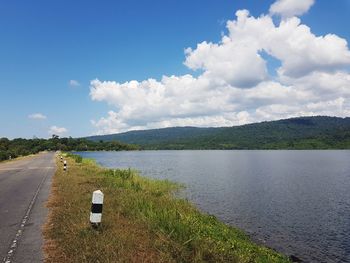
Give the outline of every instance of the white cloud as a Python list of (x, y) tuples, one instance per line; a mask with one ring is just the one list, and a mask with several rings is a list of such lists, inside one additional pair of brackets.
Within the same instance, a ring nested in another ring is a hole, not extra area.
[[(286, 75), (295, 77), (299, 77), (310, 73), (314, 71), (330, 71), (340, 69), (350, 64), (350, 52), (347, 45), (347, 41), (333, 34), (328, 34), (324, 36), (315, 36), (309, 27), (301, 23), (300, 19), (295, 17), (286, 20), (282, 20), (280, 24), (276, 26), (270, 16), (262, 16), (257, 18), (250, 16), (247, 11), (237, 11), (237, 20), (233, 21), (228, 21), (227, 26), (229, 33), (229, 38), (224, 38), (222, 45), (249, 46), (255, 49), (257, 53), (262, 50), (280, 61), (283, 65), (278, 70), (281, 75)], [(250, 71), (247, 64), (246, 68), (248, 72), (256, 73), (254, 70)], [(241, 65), (240, 61), (232, 60)]]
[(347, 45), (347, 41), (333, 34), (328, 34), (324, 36), (318, 36), (318, 37), (311, 33), (310, 28), (301, 24), (299, 19), (294, 17), (286, 21), (282, 21), (280, 25), (272, 35), (267, 51), (282, 62), (282, 67), (279, 69), (281, 74), (295, 77), (299, 77), (315, 71), (332, 71), (343, 68), (345, 66), (350, 64), (350, 52)]
[(315, 0), (278, 0), (270, 6), (270, 13), (273, 14), (281, 15), (282, 17), (286, 17), (299, 16), (307, 12), (311, 7), (314, 4)]
[[(248, 10), (238, 10), (236, 14), (237, 19), (227, 22), (227, 32), (218, 43), (205, 41), (192, 48), (186, 48), (184, 64), (191, 70), (200, 70), (197, 77), (190, 74), (179, 76), (163, 76), (160, 80), (152, 79), (141, 81), (132, 80), (127, 82), (92, 80), (90, 84), (90, 96), (92, 100), (108, 103), (113, 110), (109, 111), (108, 115), (92, 122), (99, 134), (122, 132), (133, 129), (142, 129), (175, 126), (230, 126), (260, 121), (307, 115), (334, 115), (344, 117), (350, 115), (350, 75), (348, 71), (350, 64), (350, 53), (346, 40), (332, 34), (321, 36), (314, 35), (309, 27), (301, 23), (298, 17), (285, 18), (276, 25), (270, 15), (250, 16)], [(263, 53), (267, 54), (281, 63), (280, 67), (271, 69), (277, 71), (277, 76), (269, 75), (268, 62)]]
[(216, 44), (204, 42), (197, 45), (197, 49), (193, 50), (190, 48), (186, 49), (186, 58), (185, 65), (189, 68), (195, 70), (199, 69), (204, 70), (204, 74), (207, 78), (220, 81), (224, 81), (229, 84), (240, 87), (251, 87), (259, 83), (267, 78), (267, 72), (266, 63), (258, 53), (258, 51), (254, 45), (246, 45), (246, 43), (234, 42), (229, 37), (224, 37), (221, 44)]
[(41, 113), (34, 113), (29, 115), (28, 114), (28, 118), (38, 120), (43, 120), (48, 118), (43, 114)]
[(69, 83), (70, 86), (73, 87), (79, 87), (81, 84), (76, 80), (70, 80)]
[(56, 135), (62, 135), (68, 132), (68, 130), (67, 129), (63, 127), (51, 126), (48, 132), (51, 135), (55, 134)]
[(95, 133), (99, 135), (106, 134), (117, 133), (124, 132), (128, 130), (137, 130), (150, 129), (170, 127), (181, 126), (212, 127), (231, 126), (237, 124), (241, 125), (246, 124), (251, 122), (250, 116), (248, 112), (243, 111), (236, 113), (219, 114), (210, 116), (181, 117), (177, 118), (161, 119), (145, 123), (142, 125), (138, 125), (130, 127), (128, 123), (123, 122), (122, 118), (118, 118), (118, 114), (113, 111), (109, 111), (107, 117), (103, 117), (97, 121), (91, 120), (92, 124), (99, 130)]
[(276, 104), (268, 105), (261, 107), (256, 110), (256, 118), (261, 119), (274, 120), (284, 118), (289, 118), (297, 116), (316, 116), (314, 115), (330, 116), (349, 117), (350, 113), (349, 105), (345, 108), (345, 100), (342, 96), (333, 100), (328, 100), (302, 104), (289, 105), (283, 104)]

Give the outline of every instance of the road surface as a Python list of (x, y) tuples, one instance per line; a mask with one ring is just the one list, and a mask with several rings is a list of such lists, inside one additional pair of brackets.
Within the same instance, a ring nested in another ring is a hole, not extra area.
[(47, 209), (45, 206), (50, 190), (51, 180), (56, 168), (54, 158), (54, 153), (41, 153), (36, 156), (5, 163), (0, 163), (0, 262), (16, 262), (20, 263), (25, 262), (41, 262), (43, 259), (42, 247), (43, 243), (42, 232), (42, 225), (44, 224), (47, 214)]

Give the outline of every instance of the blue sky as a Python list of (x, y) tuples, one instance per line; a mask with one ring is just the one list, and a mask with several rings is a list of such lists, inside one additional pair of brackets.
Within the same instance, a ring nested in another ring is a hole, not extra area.
[[(0, 137), (48, 137), (50, 128), (63, 136), (83, 136), (98, 133), (119, 132), (134, 129), (189, 125), (198, 126), (227, 126), (291, 116), (310, 115), (317, 113), (347, 117), (348, 111), (348, 93), (343, 86), (350, 82), (348, 73), (349, 66), (348, 61), (325, 62), (319, 61), (310, 63), (312, 68), (302, 75), (294, 76), (293, 69), (286, 67), (286, 73), (276, 73), (281, 64), (281, 58), (288, 64), (285, 54), (280, 55), (277, 47), (271, 47), (271, 54), (260, 53), (267, 65), (268, 75), (253, 81), (256, 86), (244, 85), (229, 76), (226, 84), (218, 81), (216, 77), (225, 76), (231, 72), (219, 72), (215, 78), (209, 74), (210, 87), (202, 87), (199, 80), (204, 71), (214, 73), (217, 68), (205, 62), (216, 61), (214, 55), (197, 60), (196, 54), (202, 55), (195, 47), (204, 41), (220, 44), (223, 35), (228, 35), (227, 20), (236, 20), (236, 10), (248, 9), (251, 17), (257, 18), (263, 14), (269, 14), (270, 6), (276, 1), (236, 0), (210, 0), (114, 1), (22, 1), (13, 0), (0, 3)], [(307, 25), (315, 35), (322, 36), (331, 33), (346, 41), (350, 40), (349, 19), (350, 1), (346, 0), (329, 1), (317, 0), (313, 5), (300, 16), (301, 23)], [(288, 88), (298, 83), (296, 98), (311, 91), (305, 89), (315, 81), (303, 79), (316, 72), (328, 80), (332, 77), (339, 79), (338, 72), (345, 81), (333, 89), (338, 91), (333, 93), (313, 89), (309, 105), (304, 100), (290, 99), (290, 106), (308, 109), (298, 112), (288, 109), (282, 114), (271, 114), (283, 110), (276, 105), (286, 104), (280, 94), (272, 101), (275, 92), (269, 88), (278, 84)], [(190, 87), (184, 90), (178, 89), (176, 85), (183, 87), (183, 79), (165, 85), (161, 80), (164, 75), (180, 77), (191, 73)], [(151, 78), (160, 83), (163, 94), (147, 91), (156, 84), (140, 83)], [(137, 80), (135, 93), (130, 94), (125, 90), (133, 87), (126, 85), (120, 93), (118, 84)], [(273, 21), (278, 25), (281, 14), (271, 14)], [(264, 103), (258, 92), (269, 93), (271, 98), (264, 97)], [(185, 94), (193, 85), (196, 95)], [(341, 56), (346, 50), (333, 49)], [(325, 109), (319, 109), (318, 104), (330, 105)], [(192, 52), (185, 55), (184, 50), (190, 46)], [(264, 81), (266, 88), (259, 86)], [(218, 100), (212, 99), (214, 93)], [(191, 56), (187, 64), (183, 63)], [(229, 92), (227, 85), (233, 88)], [(210, 88), (210, 93), (203, 95)], [(97, 78), (95, 84), (90, 83)]]

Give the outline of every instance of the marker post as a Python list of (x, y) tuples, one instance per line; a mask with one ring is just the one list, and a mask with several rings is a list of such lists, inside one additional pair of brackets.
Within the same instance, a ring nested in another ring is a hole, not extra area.
[(90, 215), (90, 222), (93, 228), (97, 228), (100, 226), (102, 217), (102, 211), (104, 194), (99, 190), (97, 190), (93, 192), (92, 199), (92, 203)]

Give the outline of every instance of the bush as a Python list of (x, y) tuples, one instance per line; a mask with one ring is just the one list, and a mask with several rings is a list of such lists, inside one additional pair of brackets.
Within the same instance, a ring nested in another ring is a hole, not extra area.
[(4, 153), (6, 152), (0, 151), (0, 161), (7, 160), (8, 158), (8, 154)]

